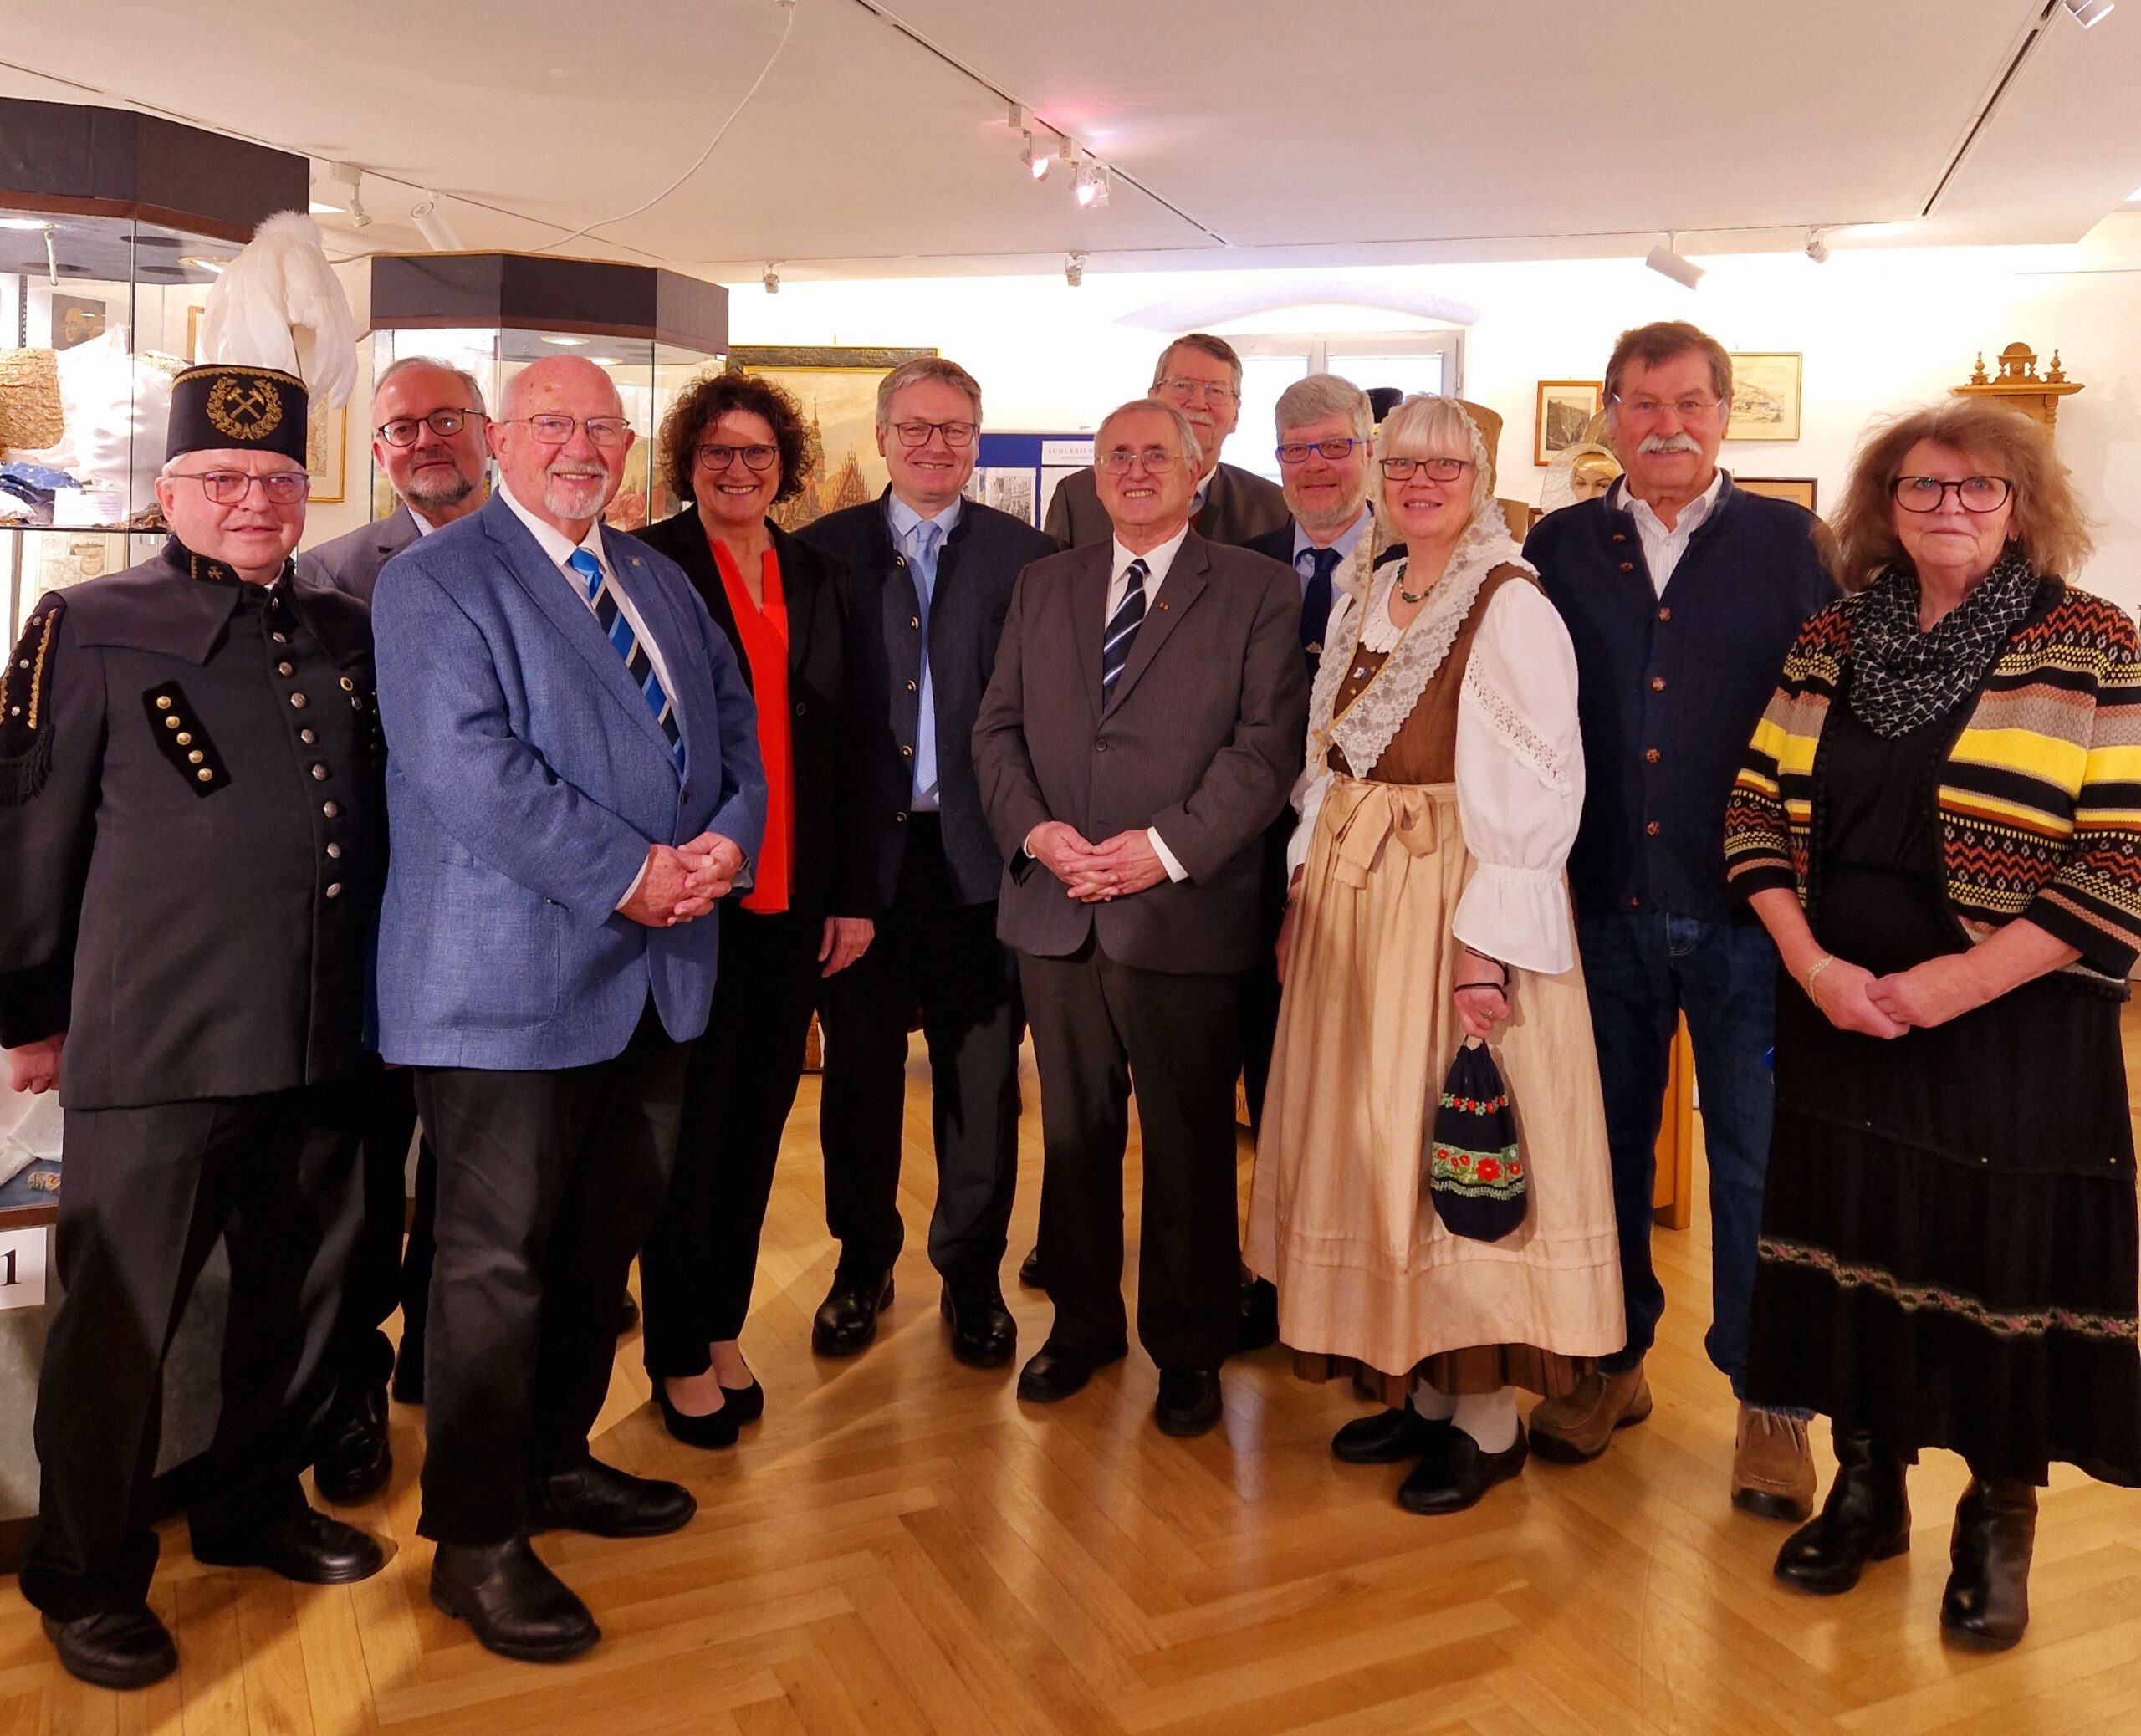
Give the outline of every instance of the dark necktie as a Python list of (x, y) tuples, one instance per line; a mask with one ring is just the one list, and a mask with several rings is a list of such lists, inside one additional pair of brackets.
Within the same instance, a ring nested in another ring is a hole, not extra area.
[(1102, 705), (1105, 711), (1124, 667), (1147, 608), (1145, 582), (1150, 570), (1142, 558), (1137, 558), (1127, 568), (1125, 594), (1106, 625), (1101, 661)]
[(1335, 546), (1311, 549), (1314, 568), (1303, 592), (1300, 631), (1303, 651), (1312, 659), (1320, 655), (1333, 598), (1333, 573), (1341, 557)]

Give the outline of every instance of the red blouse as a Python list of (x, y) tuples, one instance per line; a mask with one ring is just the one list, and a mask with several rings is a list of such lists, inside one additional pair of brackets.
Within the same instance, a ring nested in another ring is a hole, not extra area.
[(795, 846), (793, 775), (789, 701), (789, 624), (776, 554), (769, 548), (762, 557), (762, 605), (754, 603), (733, 555), (719, 539), (708, 539), (743, 647), (756, 705), (758, 740), (769, 793), (764, 836), (754, 866), (754, 885), (740, 901), (742, 908), (758, 913), (783, 912), (789, 908)]

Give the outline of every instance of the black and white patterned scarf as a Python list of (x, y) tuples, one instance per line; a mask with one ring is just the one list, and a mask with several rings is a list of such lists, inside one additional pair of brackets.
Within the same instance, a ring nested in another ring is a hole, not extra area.
[(1861, 594), (1852, 615), (1850, 703), (1857, 717), (1878, 737), (1895, 739), (1945, 716), (1976, 689), (2009, 638), (2026, 615), (2036, 595), (2039, 576), (2019, 548), (2012, 544), (1958, 606), (1927, 630), (1919, 628), (1919, 586), (1913, 572), (1893, 565)]

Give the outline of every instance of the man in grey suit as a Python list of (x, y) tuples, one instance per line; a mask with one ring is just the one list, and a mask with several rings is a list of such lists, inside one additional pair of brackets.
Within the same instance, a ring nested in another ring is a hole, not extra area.
[[(1218, 461), (1221, 447), (1238, 424), (1241, 400), (1242, 366), (1239, 355), (1224, 339), (1195, 332), (1174, 340), (1162, 352), (1147, 396), (1176, 408), (1187, 419), (1202, 455), (1187, 512), (1194, 531), (1206, 541), (1239, 546), (1287, 524), (1290, 513), (1280, 488), (1260, 476)], [(1060, 544), (1073, 548), (1106, 541), (1112, 534), (1111, 518), (1091, 467), (1064, 477), (1050, 502), (1045, 528)]]
[(1102, 421), (1095, 447), (1110, 540), (1035, 562), (1017, 583), (973, 737), (983, 803), (1006, 861), (998, 932), (1018, 953), (1042, 1086), (1045, 1162), (1040, 1248), (1056, 1313), (1050, 1338), (1020, 1374), (1020, 1398), (1052, 1403), (1080, 1390), (1096, 1367), (1126, 1354), (1121, 1179), (1132, 1080), (1137, 1088), (1144, 1158), (1137, 1332), (1162, 1371), (1155, 1421), (1171, 1435), (1204, 1433), (1221, 1414), (1219, 1366), (1235, 1341), (1239, 1282), (1233, 1095), (1239, 1056), (1240, 984), (1257, 948), (1262, 834), (1282, 807), (1301, 763), (1308, 694), (1299, 644), (1299, 583), (1283, 563), (1206, 541), (1188, 524), (1202, 452), (1187, 416), (1163, 400), (1124, 405)]

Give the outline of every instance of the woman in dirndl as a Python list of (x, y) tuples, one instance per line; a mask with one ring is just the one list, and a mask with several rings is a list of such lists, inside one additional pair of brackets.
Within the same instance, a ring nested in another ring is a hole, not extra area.
[[(1247, 1263), (1278, 1287), (1280, 1335), (1311, 1379), (1346, 1369), (1381, 1390), (1389, 1408), (1340, 1429), (1332, 1452), (1352, 1463), (1417, 1462), (1398, 1491), (1399, 1504), (1420, 1514), (1459, 1512), (1522, 1469), (1527, 1453), (1515, 1391), (1560, 1395), (1624, 1339), (1617, 1247), (1600, 1087), (1564, 872), (1583, 799), (1574, 655), (1566, 631), (1507, 532), (1481, 432), (1455, 399), (1415, 396), (1392, 411), (1378, 431), (1379, 527), (1404, 541), (1404, 557), (1373, 568), (1372, 539), (1363, 539), (1342, 570), (1314, 690), (1280, 957), (1284, 989), (1249, 1212)], [(1510, 1096), (1526, 1190), (1523, 1223), (1492, 1243), (1452, 1234), (1430, 1197), (1431, 1134), (1446, 1073), (1467, 1036), (1486, 1040)]]

